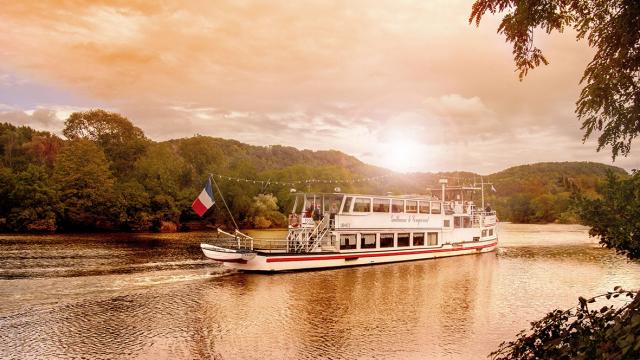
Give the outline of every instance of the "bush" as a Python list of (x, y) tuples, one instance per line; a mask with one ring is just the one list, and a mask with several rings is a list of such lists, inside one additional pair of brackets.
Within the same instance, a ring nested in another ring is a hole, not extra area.
[[(613, 291), (588, 299), (580, 297), (578, 306), (565, 311), (555, 310), (549, 313), (542, 319), (531, 323), (531, 330), (519, 332), (516, 340), (502, 343), (498, 349), (488, 356), (493, 359), (640, 359), (640, 294), (636, 291), (626, 291), (616, 286)], [(619, 297), (626, 297), (632, 300), (620, 308), (607, 304), (600, 307), (595, 306), (596, 301), (606, 299), (614, 299)]]

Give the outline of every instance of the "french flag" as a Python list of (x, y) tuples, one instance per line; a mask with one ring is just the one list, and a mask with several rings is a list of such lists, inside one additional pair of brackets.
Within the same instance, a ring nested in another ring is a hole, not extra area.
[(197, 198), (196, 198), (192, 204), (192, 208), (201, 218), (205, 212), (215, 203), (213, 196), (212, 186), (211, 183), (211, 179), (209, 178), (204, 188)]

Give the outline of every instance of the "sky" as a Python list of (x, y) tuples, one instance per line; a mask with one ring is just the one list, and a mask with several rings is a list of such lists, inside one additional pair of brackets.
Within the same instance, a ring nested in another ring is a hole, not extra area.
[[(423, 1), (390, 0), (364, 1), (236, 1), (44, 0), (5, 2), (0, 10), (0, 121), (61, 133), (66, 118), (74, 111), (101, 108), (123, 114), (155, 141), (199, 135), (236, 139), (254, 145), (279, 144), (314, 150), (336, 149), (355, 156), (365, 162), (403, 172), (463, 170), (488, 174), (515, 165), (545, 161), (594, 161), (611, 163), (610, 150), (596, 151), (595, 137), (583, 143), (580, 123), (574, 113), (581, 75), (593, 52), (584, 41), (578, 43), (572, 30), (561, 34), (536, 34), (536, 42), (551, 63), (530, 73), (523, 82), (518, 81), (509, 45), (496, 32), (500, 17), (486, 16), (478, 28), (468, 23), (472, 1), (445, 0)], [(632, 156), (618, 159), (613, 164), (627, 169), (640, 168), (640, 156)]]

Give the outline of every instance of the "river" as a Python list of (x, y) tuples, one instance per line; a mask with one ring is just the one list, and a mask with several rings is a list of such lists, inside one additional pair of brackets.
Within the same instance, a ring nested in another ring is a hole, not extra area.
[[(268, 275), (236, 273), (202, 257), (198, 244), (209, 236), (205, 233), (65, 235), (0, 235), (0, 359), (53, 358), (189, 358), (254, 359), (275, 358), (311, 359), (316, 358), (483, 358), (503, 340), (513, 338), (517, 332), (552, 309), (574, 307), (578, 296), (596, 295), (617, 286), (640, 288), (640, 265), (599, 246), (583, 226), (571, 225), (533, 225), (499, 224), (500, 248), (495, 253), (331, 270)], [(282, 233), (270, 231), (256, 234), (274, 237)]]

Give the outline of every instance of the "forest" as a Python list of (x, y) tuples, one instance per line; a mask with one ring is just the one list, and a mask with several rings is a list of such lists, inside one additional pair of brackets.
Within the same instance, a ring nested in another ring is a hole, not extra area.
[[(146, 137), (143, 131), (122, 115), (100, 110), (73, 113), (66, 121), (63, 136), (0, 122), (0, 232), (99, 231), (175, 231), (230, 225), (231, 221), (216, 192), (216, 203), (201, 220), (191, 209), (191, 203), (200, 191), (210, 174), (223, 175), (215, 178), (236, 221), (244, 228), (284, 227), (286, 213), (290, 210), (292, 185), (280, 183), (307, 179), (331, 180), (335, 183), (312, 182), (301, 184), (294, 190), (332, 192), (339, 186), (341, 192), (413, 194), (425, 193), (428, 187), (437, 187), (438, 178), (446, 177), (453, 185), (480, 182), (480, 175), (468, 172), (422, 173), (401, 174), (363, 163), (354, 157), (334, 150), (324, 151), (301, 150), (280, 145), (252, 146), (237, 141), (197, 135), (193, 137), (157, 142)], [(500, 220), (524, 223), (580, 222), (571, 200), (574, 195), (597, 197), (597, 190), (609, 173), (623, 178), (629, 176), (624, 169), (590, 162), (533, 163), (514, 167), (482, 177), (497, 191), (485, 190), (487, 202), (498, 211)], [(266, 183), (230, 180), (226, 177), (270, 181)], [(381, 177), (372, 181), (355, 181), (362, 178)]]

